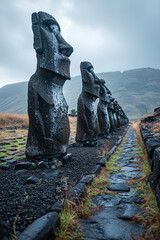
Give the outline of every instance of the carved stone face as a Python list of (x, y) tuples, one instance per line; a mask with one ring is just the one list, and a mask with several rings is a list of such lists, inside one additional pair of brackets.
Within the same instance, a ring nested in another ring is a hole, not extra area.
[(39, 67), (42, 68), (49, 70), (56, 73), (60, 75), (66, 79), (70, 79), (70, 61), (68, 57), (72, 54), (73, 50), (73, 49), (63, 38), (60, 33), (60, 28), (58, 22), (50, 15), (44, 12), (39, 12), (37, 13), (33, 13), (32, 16), (32, 27), (34, 35), (34, 49), (36, 50)]
[(108, 88), (106, 87), (105, 82), (102, 78), (101, 80), (100, 87), (100, 100), (107, 103), (110, 103), (110, 92)]
[(110, 94), (110, 102), (108, 107), (113, 110), (114, 109), (114, 105), (113, 101), (114, 103), (114, 99)]
[(82, 79), (83, 87), (83, 92), (89, 93), (90, 94), (97, 98), (99, 97), (99, 90), (100, 90), (99, 86), (100, 80), (96, 75), (93, 70), (93, 67), (91, 63), (89, 62), (81, 62), (80, 66)]

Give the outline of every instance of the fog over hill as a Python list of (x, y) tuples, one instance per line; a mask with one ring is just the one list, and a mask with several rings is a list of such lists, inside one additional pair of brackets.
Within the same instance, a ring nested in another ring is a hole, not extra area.
[[(112, 94), (123, 108), (129, 118), (132, 119), (140, 118), (144, 116), (147, 112), (148, 114), (152, 113), (154, 108), (160, 105), (160, 70), (151, 68), (142, 68), (121, 72), (106, 72), (96, 74), (99, 78), (103, 78), (106, 82), (107, 87), (111, 90)], [(27, 82), (22, 82), (3, 86), (5, 87), (0, 88), (0, 112), (23, 113), (27, 113)], [(66, 99), (69, 106), (69, 111), (77, 106), (77, 100), (79, 95), (81, 91), (81, 85), (82, 85), (80, 76), (74, 76), (71, 80), (67, 81), (64, 86), (64, 94)]]

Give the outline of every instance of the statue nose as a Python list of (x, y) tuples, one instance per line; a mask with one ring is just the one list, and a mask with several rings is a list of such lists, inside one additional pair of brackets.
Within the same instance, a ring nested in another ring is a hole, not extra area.
[(68, 57), (72, 54), (73, 50), (73, 47), (69, 45), (69, 44), (65, 42), (66, 43), (60, 44), (59, 45), (59, 52)]

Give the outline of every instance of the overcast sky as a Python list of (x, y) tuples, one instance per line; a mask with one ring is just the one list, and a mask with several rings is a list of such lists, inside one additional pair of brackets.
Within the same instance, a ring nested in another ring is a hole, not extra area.
[(61, 26), (61, 33), (67, 42), (73, 46), (74, 51), (71, 57), (71, 76), (80, 75), (79, 65), (81, 61), (89, 60), (94, 65), (95, 72), (122, 71), (136, 68), (147, 67), (160, 68), (160, 0), (0, 0), (0, 87), (10, 83), (28, 81), (31, 75), (35, 72), (36, 66), (36, 55), (33, 46), (33, 36), (31, 26), (31, 12), (45, 11), (55, 17)]

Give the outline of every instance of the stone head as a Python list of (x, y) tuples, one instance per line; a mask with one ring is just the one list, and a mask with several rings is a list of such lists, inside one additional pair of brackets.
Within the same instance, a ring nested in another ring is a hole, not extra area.
[(32, 15), (32, 28), (34, 36), (34, 48), (37, 54), (38, 66), (41, 68), (46, 69), (50, 71), (60, 75), (65, 79), (70, 79), (70, 63), (69, 56), (72, 54), (73, 50), (72, 46), (71, 46), (65, 41), (61, 35), (60, 31), (60, 27), (58, 23), (55, 18), (48, 14), (44, 12), (40, 12), (36, 13), (34, 12)]
[(97, 98), (99, 97), (99, 93), (100, 87), (99, 88), (100, 80), (96, 75), (94, 72), (92, 64), (90, 62), (84, 61), (85, 62), (81, 62), (80, 67), (82, 79), (83, 88), (83, 92), (89, 93), (90, 94)]
[(117, 112), (118, 114), (119, 109), (119, 105), (117, 101), (115, 99), (114, 104), (114, 108), (115, 112)]
[(114, 108), (114, 102), (115, 98), (113, 98), (110, 94), (110, 99), (109, 108), (113, 110)]
[(101, 79), (100, 80), (100, 100), (106, 103), (110, 103), (110, 97), (111, 93), (108, 88), (107, 88), (105, 84), (105, 80)]

